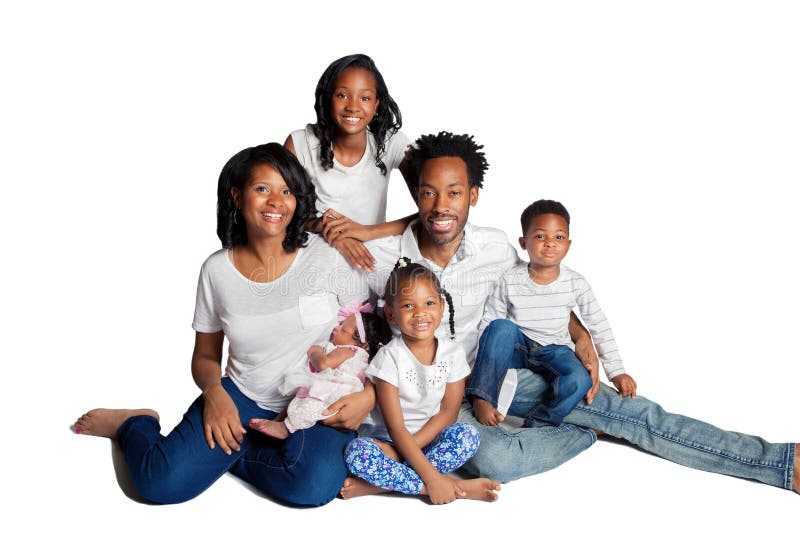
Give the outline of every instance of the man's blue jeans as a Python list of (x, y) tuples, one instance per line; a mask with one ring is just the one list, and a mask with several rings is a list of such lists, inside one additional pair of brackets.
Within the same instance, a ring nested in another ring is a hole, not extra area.
[[(143, 497), (155, 503), (166, 504), (184, 502), (200, 494), (228, 470), (268, 494), (289, 504), (308, 506), (320, 506), (332, 500), (340, 490), (347, 473), (344, 457), (344, 448), (355, 436), (355, 432), (341, 432), (320, 424), (291, 434), (286, 440), (276, 440), (254, 430), (248, 430), (238, 452), (233, 450), (230, 457), (217, 445), (211, 450), (205, 439), (202, 420), (203, 400), (201, 395), (190, 407), (179, 424), (165, 437), (160, 434), (160, 425), (155, 418), (147, 416), (131, 417), (119, 428), (117, 438), (125, 456), (135, 486)], [(244, 396), (228, 378), (222, 378), (222, 385), (236, 404), (242, 424), (246, 429), (251, 418), (273, 419), (277, 414), (258, 407), (255, 402)]]
[(481, 336), (477, 355), (469, 384), (465, 391), (465, 395), (480, 397), (496, 407), (501, 385), (509, 369), (529, 369), (542, 376), (550, 383), (549, 391), (531, 409), (524, 417), (526, 427), (561, 424), (565, 417), (582, 399), (591, 386), (591, 378), (573, 351), (568, 347), (560, 345), (543, 346), (525, 336), (517, 325), (507, 319), (498, 319), (491, 322)]
[[(468, 403), (462, 405), (458, 420), (473, 423), (481, 434), (481, 445), (477, 453), (463, 468), (470, 473), (500, 481), (508, 481), (549, 470), (570, 459), (595, 442), (595, 434), (589, 428), (603, 431), (612, 436), (623, 439), (652, 454), (692, 468), (754, 480), (791, 490), (796, 445), (792, 443), (769, 443), (758, 437), (723, 430), (698, 420), (664, 411), (659, 405), (643, 397), (623, 398), (612, 388), (602, 384), (591, 406), (581, 402), (565, 419), (566, 424), (554, 427), (507, 430), (501, 427), (486, 427), (477, 422)], [(547, 393), (547, 382), (541, 377), (526, 370), (519, 370), (516, 395), (509, 411), (512, 415), (523, 416)]]

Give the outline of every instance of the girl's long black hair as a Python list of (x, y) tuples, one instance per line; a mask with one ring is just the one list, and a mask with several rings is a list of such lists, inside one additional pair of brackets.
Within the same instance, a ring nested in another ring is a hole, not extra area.
[(315, 92), (315, 108), (317, 122), (312, 127), (314, 133), (320, 141), (320, 159), (323, 169), (327, 170), (333, 168), (333, 157), (332, 142), (335, 135), (335, 126), (331, 117), (331, 101), (336, 82), (343, 71), (351, 67), (366, 70), (374, 77), (379, 105), (373, 118), (368, 126), (374, 137), (376, 143), (375, 164), (385, 176), (387, 172), (386, 166), (382, 160), (387, 139), (402, 127), (402, 117), (398, 106), (390, 94), (381, 74), (370, 57), (363, 54), (355, 54), (340, 58), (329, 65), (319, 80)]

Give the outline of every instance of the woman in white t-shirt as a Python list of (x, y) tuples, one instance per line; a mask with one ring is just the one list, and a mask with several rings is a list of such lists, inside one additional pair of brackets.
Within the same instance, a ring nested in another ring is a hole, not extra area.
[[(290, 400), (277, 390), (285, 372), (304, 365), (306, 347), (325, 341), (336, 322), (338, 306), (366, 299), (367, 290), (341, 256), (320, 238), (306, 233), (305, 226), (314, 213), (315, 192), (296, 158), (280, 144), (272, 143), (242, 150), (230, 159), (223, 169), (218, 183), (217, 232), (224, 248), (208, 257), (201, 269), (193, 327), (197, 333), (192, 362), (193, 378), (202, 392), (169, 436), (161, 436), (157, 412), (150, 410), (92, 410), (75, 422), (75, 432), (117, 439), (123, 451), (135, 486), (145, 499), (158, 503), (178, 503), (195, 497), (228, 470), (263, 491), (289, 503), (314, 506), (325, 504), (336, 496), (347, 474), (342, 452), (375, 402), (372, 388), (342, 398), (328, 409), (333, 416), (280, 442), (257, 432), (246, 433), (245, 424), (252, 418), (274, 419)], [(228, 337), (229, 351), (224, 377), (221, 370), (223, 340)]]
[(389, 173), (398, 167), (404, 175), (410, 191), (415, 183), (410, 182), (402, 162), (410, 141), (401, 131), (402, 119), (399, 107), (391, 96), (381, 74), (370, 57), (361, 53), (340, 58), (329, 65), (318, 81), (315, 93), (316, 122), (291, 133), (284, 145), (297, 156), (316, 188), (318, 217), (309, 224), (309, 230), (320, 233), (356, 267), (372, 270), (375, 260), (361, 242), (388, 236), (401, 234), (413, 215), (394, 221), (386, 222), (386, 211)]

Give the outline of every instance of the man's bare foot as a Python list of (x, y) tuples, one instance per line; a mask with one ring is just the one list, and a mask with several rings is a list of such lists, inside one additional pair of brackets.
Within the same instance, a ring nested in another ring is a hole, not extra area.
[(497, 491), (501, 490), (501, 484), (486, 478), (478, 478), (476, 479), (459, 480), (458, 483), (462, 490), (466, 492), (465, 496), (458, 498), (462, 498), (489, 502), (495, 502), (498, 498)]
[(504, 416), (498, 411), (487, 401), (479, 397), (473, 397), (472, 403), (474, 412), (476, 417), (479, 422), (486, 426), (496, 426), (504, 420)]
[(793, 481), (792, 488), (795, 492), (800, 494), (800, 443), (796, 444), (796, 449), (794, 461), (793, 477)]
[(150, 416), (159, 419), (158, 413), (150, 409), (93, 409), (82, 416), (74, 423), (73, 427), (75, 434), (84, 434), (102, 437), (106, 437), (114, 439), (119, 428), (126, 420), (133, 416), (144, 415)]
[(345, 480), (341, 489), (340, 494), (343, 499), (349, 499), (362, 496), (379, 494), (384, 493), (389, 493), (389, 490), (379, 488), (370, 484), (362, 479), (355, 477), (347, 477)]
[(289, 432), (284, 422), (278, 422), (270, 420), (253, 418), (249, 422), (249, 426), (253, 429), (280, 440), (288, 438)]

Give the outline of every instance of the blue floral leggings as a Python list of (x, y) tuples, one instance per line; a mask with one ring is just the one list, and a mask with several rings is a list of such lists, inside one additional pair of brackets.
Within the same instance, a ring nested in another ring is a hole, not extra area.
[[(377, 487), (406, 494), (420, 494), (424, 483), (420, 477), (406, 462), (400, 463), (386, 456), (374, 440), (370, 438), (357, 438), (349, 443), (345, 451), (345, 461), (351, 473)], [(480, 442), (480, 434), (473, 426), (467, 423), (457, 422), (444, 429), (433, 442), (423, 448), (422, 451), (435, 469), (441, 473), (449, 473), (459, 468), (476, 453)]]

